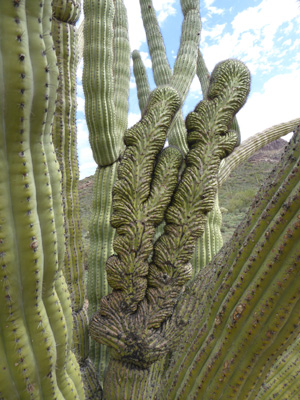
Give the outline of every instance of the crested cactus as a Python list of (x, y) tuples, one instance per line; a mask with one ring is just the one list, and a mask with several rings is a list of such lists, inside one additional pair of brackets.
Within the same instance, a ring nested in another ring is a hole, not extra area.
[[(216, 66), (212, 76), (207, 99), (200, 103), (187, 119), (188, 142), (190, 149), (186, 159), (186, 167), (177, 186), (177, 177), (181, 162), (181, 154), (177, 149), (170, 147), (161, 152), (165, 141), (167, 129), (180, 105), (180, 99), (176, 91), (170, 87), (157, 88), (151, 95), (144, 114), (140, 122), (126, 132), (124, 139), (126, 147), (118, 172), (118, 179), (113, 191), (113, 212), (111, 222), (116, 229), (117, 234), (114, 241), (114, 249), (118, 256), (109, 257), (107, 264), (108, 281), (114, 290), (112, 294), (103, 299), (100, 309), (90, 323), (90, 333), (93, 339), (112, 347), (113, 358), (145, 368), (169, 351), (168, 339), (158, 331), (163, 323), (170, 315), (183, 286), (191, 276), (191, 266), (189, 262), (193, 254), (196, 239), (203, 233), (206, 222), (206, 214), (213, 208), (217, 187), (217, 176), (221, 159), (234, 150), (236, 136), (234, 132), (228, 130), (235, 114), (244, 104), (250, 89), (250, 76), (246, 67), (239, 61), (229, 60)], [(166, 222), (164, 232), (153, 245), (155, 227), (162, 222), (164, 217)], [(155, 161), (160, 151), (161, 155), (155, 166)], [(135, 335), (135, 343), (132, 343), (131, 335)]]
[[(85, 0), (84, 50), (77, 42), (76, 22), (80, 12), (80, 0), (7, 0), (0, 3), (0, 149), (1, 153), (0, 252), (0, 400), (21, 399), (161, 399), (166, 400), (199, 398), (266, 399), (272, 396), (287, 399), (297, 395), (299, 367), (299, 200), (300, 134), (296, 135), (280, 164), (257, 196), (244, 223), (238, 228), (231, 242), (221, 249), (221, 216), (218, 204), (218, 188), (227, 178), (231, 170), (265, 144), (294, 129), (300, 119), (276, 126), (239, 145), (239, 130), (234, 116), (246, 100), (250, 82), (249, 72), (242, 62), (231, 60), (219, 63), (210, 77), (198, 49), (201, 25), (198, 0), (182, 0), (183, 25), (180, 46), (173, 72), (169, 64), (151, 0), (140, 0), (141, 7), (157, 88), (151, 92), (139, 52), (132, 53), (142, 119), (127, 131), (128, 94), (130, 71), (126, 10), (122, 0)], [(87, 340), (86, 294), (78, 214), (78, 168), (76, 152), (76, 99), (75, 72), (77, 60), (84, 53), (84, 89), (86, 97), (86, 114), (93, 154), (98, 165), (95, 182), (88, 279), (90, 334), (97, 342)], [(201, 81), (203, 99), (184, 122), (180, 109), (196, 73)], [(103, 384), (103, 395), (95, 373), (95, 367)], [(172, 145), (163, 150), (166, 139)], [(106, 345), (111, 348), (109, 360)]]

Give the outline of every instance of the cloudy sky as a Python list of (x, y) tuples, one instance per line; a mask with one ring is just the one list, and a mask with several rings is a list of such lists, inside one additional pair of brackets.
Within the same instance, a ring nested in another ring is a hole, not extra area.
[[(300, 116), (299, 96), (300, 90), (300, 2), (295, 0), (229, 0), (200, 0), (200, 6), (202, 22), (201, 42), (200, 47), (210, 72), (218, 62), (228, 58), (237, 58), (246, 63), (252, 73), (252, 84), (251, 93), (247, 103), (237, 116), (241, 128), (242, 140), (275, 124), (288, 121)], [(153, 0), (164, 39), (170, 64), (172, 67), (178, 50), (182, 17), (179, 0)], [(84, 116), (84, 101), (81, 81), (82, 67), (82, 61), (78, 69), (78, 143), (80, 170), (81, 179), (94, 173), (95, 168), (88, 142), (88, 133)], [(124, 0), (128, 12), (130, 44), (132, 50), (139, 49), (146, 66), (150, 81), (154, 87), (151, 70), (151, 61), (148, 55), (145, 35), (139, 11), (139, 0)], [(129, 127), (138, 120), (140, 115), (136, 95), (134, 77), (131, 76), (130, 105), (128, 120)], [(202, 98), (198, 79), (194, 78), (189, 95), (183, 110), (185, 116)]]

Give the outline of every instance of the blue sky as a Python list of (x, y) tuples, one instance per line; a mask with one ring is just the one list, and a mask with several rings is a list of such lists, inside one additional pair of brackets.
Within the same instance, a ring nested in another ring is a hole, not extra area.
[[(300, 86), (300, 2), (295, 0), (229, 0), (200, 0), (200, 7), (202, 23), (201, 40), (200, 47), (210, 72), (218, 62), (228, 58), (237, 58), (245, 62), (251, 72), (252, 78), (251, 94), (245, 106), (237, 115), (241, 130), (242, 140), (275, 124), (288, 121), (300, 117), (300, 104), (299, 100)], [(169, 62), (173, 67), (179, 44), (181, 23), (183, 19), (179, 0), (153, 0), (166, 46)], [(82, 61), (78, 69), (78, 113), (77, 117), (78, 127), (78, 146), (80, 170), (80, 179), (93, 174), (96, 168), (88, 142), (88, 131), (85, 123), (84, 112), (84, 101), (81, 81), (82, 67)], [(146, 39), (140, 15), (138, 0), (124, 0), (128, 12), (130, 44), (132, 50), (139, 49), (146, 66), (150, 82), (154, 88), (151, 69), (151, 62), (147, 50)], [(136, 95), (135, 81), (132, 74), (130, 85), (130, 90), (128, 124), (130, 126), (138, 121), (140, 115)], [(191, 86), (190, 93), (182, 109), (185, 116), (202, 99), (199, 81), (195, 78)]]

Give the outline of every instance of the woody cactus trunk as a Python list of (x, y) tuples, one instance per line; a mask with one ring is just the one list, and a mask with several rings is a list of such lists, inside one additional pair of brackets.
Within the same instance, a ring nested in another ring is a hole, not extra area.
[[(240, 144), (239, 130), (235, 115), (245, 102), (250, 88), (249, 70), (237, 59), (218, 63), (210, 77), (198, 48), (201, 28), (198, 0), (181, 0), (181, 6), (184, 17), (179, 51), (173, 70), (169, 66), (152, 2), (139, 0), (157, 87), (151, 93), (139, 52), (133, 52), (133, 64), (142, 116), (141, 121), (127, 131), (128, 94), (130, 75), (130, 52), (128, 39), (126, 11), (122, 0), (85, 0), (84, 88), (86, 97), (86, 115), (93, 154), (98, 166), (95, 177), (87, 293), (85, 287), (77, 191), (78, 169), (76, 150), (76, 92), (75, 71), (80, 51), (75, 25), (80, 13), (80, 1), (70, 0), (9, 0), (0, 2), (0, 186), (0, 399), (174, 399), (295, 399), (300, 386), (296, 378), (299, 373), (300, 261), (300, 134), (295, 136), (279, 165), (254, 200), (247, 217), (230, 242), (221, 249), (221, 217), (217, 199), (218, 188), (234, 168), (266, 143), (296, 129), (299, 119), (273, 127)], [(195, 74), (200, 78), (204, 100), (184, 120), (180, 110)], [(90, 317), (90, 344), (87, 338), (87, 303)], [(103, 394), (94, 369), (103, 383)], [(170, 146), (163, 150), (167, 137)]]

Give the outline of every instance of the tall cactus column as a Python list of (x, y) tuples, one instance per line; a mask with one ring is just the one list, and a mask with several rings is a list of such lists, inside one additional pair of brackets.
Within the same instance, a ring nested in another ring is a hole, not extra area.
[(84, 263), (81, 233), (81, 223), (79, 213), (78, 187), (79, 175), (77, 152), (77, 140), (76, 117), (77, 104), (76, 91), (76, 71), (78, 59), (77, 44), (77, 32), (75, 26), (80, 14), (80, 1), (56, 0), (53, 4), (53, 16), (52, 33), (58, 62), (59, 76), (58, 95), (53, 128), (53, 139), (62, 174), (63, 202), (66, 250), (64, 256), (64, 275), (71, 294), (71, 299), (73, 314), (73, 337), (72, 346), (80, 365), (85, 390), (86, 398), (94, 398), (97, 393), (99, 398), (101, 389), (96, 377), (96, 373), (91, 362), (88, 357), (89, 346), (88, 333), (88, 322), (87, 309), (85, 300), (86, 294), (84, 275)]
[(71, 350), (72, 317), (70, 303), (70, 295), (66, 287), (62, 271), (64, 248), (62, 205), (60, 175), (52, 141), (51, 128), (55, 106), (58, 73), (51, 35), (52, 5), (50, 1), (38, 2), (21, 0), (0, 2), (0, 75), (1, 89), (0, 102), (1, 202), (0, 217), (1, 225), (0, 252), (1, 256), (0, 279), (0, 337), (0, 398), (43, 399), (84, 399), (78, 364)]
[[(114, 231), (110, 225), (111, 209), (111, 194), (116, 175), (116, 169), (122, 146), (122, 138), (127, 125), (128, 99), (130, 72), (130, 52), (127, 29), (126, 11), (122, 0), (109, 1), (93, 0), (84, 1), (85, 22), (84, 37), (85, 42), (84, 51), (84, 63), (83, 84), (86, 101), (86, 118), (90, 134), (90, 141), (95, 161), (98, 165), (95, 178), (93, 205), (93, 215), (90, 227), (91, 248), (89, 260), (88, 287), (89, 313), (91, 315), (98, 309), (101, 298), (109, 293), (105, 269), (106, 260), (113, 252), (112, 244), (114, 236)], [(102, 379), (108, 356), (106, 347), (91, 340), (90, 355)]]

